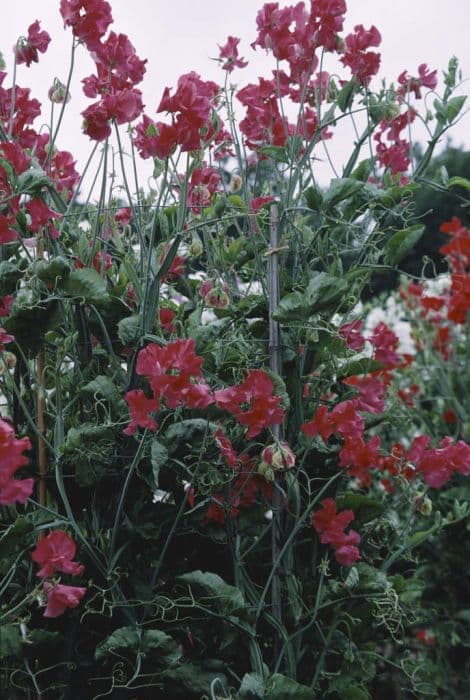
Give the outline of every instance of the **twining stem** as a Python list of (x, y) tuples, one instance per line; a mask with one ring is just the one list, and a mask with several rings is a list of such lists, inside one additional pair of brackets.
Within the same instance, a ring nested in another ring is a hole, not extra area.
[[(270, 239), (269, 262), (269, 343), (270, 368), (272, 372), (279, 374), (281, 362), (280, 356), (279, 327), (273, 316), (279, 302), (279, 261), (278, 257), (279, 241), (278, 209), (277, 204), (272, 204), (270, 211)], [(281, 491), (277, 483), (278, 478), (276, 475), (274, 483), (272, 502), (273, 517), (272, 522), (272, 539), (271, 543), (272, 555), (272, 566), (278, 561), (281, 547), (282, 529), (281, 514)], [(281, 578), (280, 571), (277, 566), (272, 578), (271, 591), (271, 604), (273, 617), (282, 624)], [(280, 426), (276, 425), (272, 428), (275, 439), (280, 439)], [(277, 638), (276, 649), (276, 657), (279, 642)]]
[[(45, 439), (46, 428), (45, 421), (46, 404), (45, 399), (45, 353), (44, 348), (41, 348), (38, 353), (36, 361), (37, 412), (38, 434), (38, 461), (39, 473), (38, 500), (41, 506), (46, 506), (46, 484), (45, 482), (47, 470), (47, 455)], [(44, 253), (44, 240), (40, 231), (37, 238), (37, 259), (42, 258)], [(39, 538), (45, 537), (44, 531), (40, 531)]]

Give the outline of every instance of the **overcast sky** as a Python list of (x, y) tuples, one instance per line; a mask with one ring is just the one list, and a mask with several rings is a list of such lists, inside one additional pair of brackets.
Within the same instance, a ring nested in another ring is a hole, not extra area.
[[(241, 37), (240, 54), (250, 63), (247, 68), (233, 72), (230, 80), (242, 86), (262, 75), (268, 77), (273, 66), (271, 60), (261, 50), (253, 51), (250, 46), (255, 37), (255, 13), (264, 4), (259, 0), (237, 0), (236, 4), (220, 0), (170, 0), (112, 0), (114, 23), (111, 28), (117, 32), (127, 33), (141, 58), (148, 58), (147, 74), (141, 87), (147, 112), (153, 118), (164, 87), (175, 85), (179, 75), (194, 69), (204, 78), (222, 82), (224, 74), (216, 62), (209, 60), (218, 54), (217, 44), (223, 44), (229, 34)], [(414, 74), (419, 63), (443, 70), (452, 54), (459, 57), (463, 74), (467, 80), (460, 90), (460, 94), (468, 94), (470, 71), (469, 29), (470, 25), (470, 0), (373, 0), (349, 0), (345, 30), (350, 31), (355, 24), (376, 25), (382, 35), (382, 66), (380, 75), (392, 81), (405, 69)], [(12, 46), (20, 35), (25, 34), (30, 23), (38, 18), (53, 40), (46, 54), (40, 56), (39, 64), (18, 67), (17, 84), (32, 87), (33, 94), (43, 103), (43, 121), (47, 123), (49, 108), (46, 95), (55, 75), (65, 82), (72, 39), (70, 30), (64, 31), (58, 8), (60, 0), (23, 0), (17, 3), (2, 2), (2, 19), (0, 25), (0, 46), (10, 72), (12, 67)], [(80, 133), (81, 118), (79, 113), (91, 102), (81, 94), (80, 79), (93, 72), (93, 64), (84, 47), (79, 47), (72, 90), (72, 100), (67, 107), (67, 116), (58, 146), (73, 152), (80, 165), (84, 163), (90, 148), (90, 140)], [(453, 143), (470, 150), (470, 118), (468, 114), (452, 132)], [(339, 138), (337, 143), (330, 141), (333, 160), (340, 168), (347, 143)], [(11, 74), (4, 84), (10, 85)]]

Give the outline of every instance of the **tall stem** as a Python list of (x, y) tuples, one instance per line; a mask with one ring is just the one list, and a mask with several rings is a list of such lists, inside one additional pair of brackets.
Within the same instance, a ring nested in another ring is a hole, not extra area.
[[(278, 255), (279, 243), (279, 232), (278, 209), (277, 204), (272, 204), (270, 212), (270, 236), (269, 269), (269, 345), (270, 367), (273, 373), (279, 374), (281, 367), (279, 332), (279, 327), (273, 316), (279, 302), (279, 259)], [(281, 578), (279, 568), (277, 564), (281, 547), (282, 529), (281, 514), (281, 491), (278, 485), (276, 475), (274, 483), (272, 502), (273, 517), (272, 522), (272, 539), (271, 543), (272, 555), (272, 566), (276, 565), (276, 569), (272, 578), (271, 591), (271, 604), (273, 617), (282, 624)], [(280, 425), (275, 425), (272, 429), (276, 441), (280, 438)], [(275, 658), (279, 647), (279, 636), (277, 636), (275, 647)]]

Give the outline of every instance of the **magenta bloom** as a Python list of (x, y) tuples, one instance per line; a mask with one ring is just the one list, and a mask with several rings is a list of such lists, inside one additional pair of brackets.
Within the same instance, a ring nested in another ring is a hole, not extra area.
[(33, 561), (40, 565), (41, 569), (37, 572), (37, 576), (46, 578), (51, 576), (56, 572), (60, 572), (72, 575), (78, 575), (82, 573), (84, 569), (83, 565), (76, 562), (72, 561), (75, 556), (77, 547), (73, 539), (64, 530), (56, 530), (51, 532), (44, 538), (39, 540), (36, 547), (31, 554)]
[(231, 36), (229, 36), (225, 45), (219, 47), (220, 51), (219, 56), (220, 59), (225, 61), (222, 66), (223, 69), (230, 73), (237, 67), (242, 68), (249, 64), (241, 58), (238, 58), (238, 45), (241, 39)]
[(46, 581), (44, 584), (44, 590), (47, 596), (47, 605), (44, 613), (44, 617), (54, 618), (62, 615), (67, 608), (76, 608), (87, 592), (87, 587), (77, 587), (60, 584), (56, 584)]
[(40, 31), (40, 22), (37, 20), (28, 27), (28, 34), (25, 40), (20, 40), (16, 46), (13, 49), (16, 55), (16, 62), (19, 64), (25, 63), (29, 67), (32, 62), (39, 62), (38, 52), (45, 53), (51, 40), (50, 35), (45, 31)]
[(24, 456), (23, 451), (31, 449), (31, 443), (28, 437), (16, 439), (14, 431), (11, 425), (5, 421), (0, 419), (0, 505), (10, 505), (16, 502), (21, 503), (25, 503), (32, 493), (34, 481), (32, 478), (19, 480), (13, 478), (17, 470), (28, 463), (28, 458)]

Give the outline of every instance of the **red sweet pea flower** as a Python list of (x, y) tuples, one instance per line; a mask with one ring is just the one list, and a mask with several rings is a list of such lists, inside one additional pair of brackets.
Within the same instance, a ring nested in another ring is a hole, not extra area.
[(378, 414), (383, 412), (385, 404), (383, 399), (384, 389), (383, 383), (377, 378), (370, 376), (361, 377), (353, 376), (343, 380), (343, 383), (358, 389), (359, 394), (358, 398), (354, 399), (357, 410)]
[(159, 402), (156, 398), (148, 399), (142, 390), (132, 390), (127, 393), (125, 397), (128, 404), (131, 415), (131, 421), (127, 428), (123, 431), (126, 435), (130, 436), (134, 434), (138, 427), (147, 428), (153, 431), (158, 430), (158, 424), (149, 414), (158, 410), (159, 406)]
[(312, 517), (312, 525), (315, 530), (320, 536), (320, 542), (323, 544), (331, 544), (335, 550), (335, 558), (341, 565), (348, 566), (352, 566), (354, 562), (361, 558), (359, 551), (356, 545), (360, 542), (360, 536), (356, 531), (350, 530), (347, 534), (344, 530), (354, 518), (354, 513), (350, 510), (341, 511), (338, 514), (335, 501), (331, 498), (327, 498), (322, 501), (322, 510), (315, 512)]
[(77, 587), (60, 584), (56, 584), (46, 581), (44, 584), (44, 591), (47, 596), (47, 605), (44, 613), (44, 617), (54, 618), (62, 615), (67, 608), (76, 608), (87, 592), (87, 587)]
[(309, 422), (305, 423), (300, 427), (307, 436), (312, 438), (319, 434), (325, 443), (326, 443), (335, 430), (335, 423), (326, 406), (322, 405), (318, 407), (318, 408), (313, 418)]
[(14, 431), (11, 425), (5, 421), (0, 419), (0, 505), (10, 505), (16, 502), (24, 504), (31, 495), (33, 488), (33, 479), (16, 480), (13, 478), (17, 470), (28, 463), (28, 458), (23, 455), (23, 451), (31, 449), (31, 443), (28, 437), (16, 439)]
[(437, 70), (430, 72), (426, 64), (420, 64), (418, 67), (418, 77), (413, 77), (409, 76), (406, 70), (402, 72), (398, 78), (398, 82), (401, 86), (398, 90), (398, 94), (404, 97), (409, 92), (414, 92), (415, 98), (420, 100), (421, 96), (421, 87), (426, 87), (433, 91), (437, 85)]
[(280, 405), (281, 398), (273, 394), (274, 386), (268, 374), (262, 370), (251, 370), (247, 375), (244, 382), (240, 385), (217, 391), (214, 394), (217, 404), (222, 408), (232, 413), (241, 425), (249, 426), (246, 435), (247, 439), (251, 439), (260, 433), (265, 428), (282, 423), (284, 416), (284, 411)]
[(238, 45), (241, 39), (229, 36), (225, 45), (223, 46), (219, 46), (220, 50), (219, 57), (221, 61), (225, 60), (222, 66), (223, 70), (227, 70), (230, 74), (234, 69), (236, 67), (242, 68), (248, 65), (248, 62), (238, 58)]
[(71, 26), (74, 35), (86, 45), (89, 50), (98, 49), (100, 44), (100, 39), (106, 32), (108, 27), (113, 21), (110, 4), (104, 0), (61, 0), (60, 5), (60, 12), (64, 21), (64, 26)]
[(338, 331), (339, 335), (344, 339), (349, 348), (360, 351), (364, 348), (365, 343), (365, 339), (362, 335), (363, 322), (359, 318), (351, 322), (343, 324)]
[(84, 569), (83, 565), (76, 562), (72, 561), (75, 556), (77, 547), (73, 539), (64, 530), (56, 530), (51, 532), (45, 538), (40, 539), (35, 549), (31, 554), (33, 561), (40, 565), (41, 569), (37, 572), (37, 576), (46, 578), (51, 576), (56, 572), (60, 572), (72, 575), (78, 575), (82, 573)]
[(32, 62), (39, 62), (38, 52), (45, 53), (51, 40), (50, 35), (45, 31), (40, 31), (40, 23), (37, 19), (34, 23), (29, 26), (26, 39), (20, 39), (16, 46), (13, 49), (16, 55), (16, 62), (19, 64), (25, 63), (29, 67)]
[(0, 213), (0, 244), (4, 244), (9, 243), (19, 238), (18, 233), (12, 226), (14, 225), (14, 220), (9, 216), (7, 217)]
[(359, 82), (368, 85), (372, 76), (378, 72), (380, 65), (380, 54), (376, 52), (366, 51), (366, 49), (372, 46), (379, 46), (381, 42), (381, 35), (374, 25), (368, 31), (361, 25), (354, 26), (354, 33), (348, 35), (345, 39), (345, 45), (346, 49), (341, 61), (344, 65), (350, 66), (352, 75), (356, 77)]

